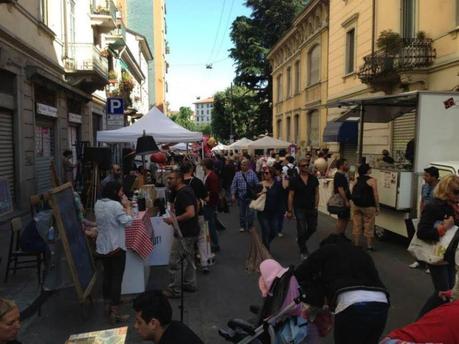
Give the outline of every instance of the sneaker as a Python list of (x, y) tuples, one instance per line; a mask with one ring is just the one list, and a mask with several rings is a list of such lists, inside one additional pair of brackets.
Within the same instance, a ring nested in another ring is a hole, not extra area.
[(186, 284), (183, 288), (183, 291), (186, 292), (192, 293), (197, 292), (198, 289), (196, 287), (192, 286), (186, 286)]
[(166, 289), (162, 291), (163, 295), (167, 297), (167, 298), (176, 299), (180, 298), (181, 297), (180, 293), (178, 293), (173, 290), (169, 288)]
[(376, 249), (372, 246), (368, 246), (370, 247), (367, 247), (367, 251), (372, 252), (376, 251), (374, 250)]
[(207, 275), (208, 273), (209, 275), (210, 271), (208, 267), (202, 267), (201, 272), (202, 270), (202, 273)]
[(431, 273), (429, 268), (428, 267), (425, 271), (426, 274), (430, 274)]
[(239, 230), (241, 233), (246, 231), (245, 230), (244, 228), (240, 228), (240, 230)]
[(279, 233), (276, 235), (280, 238), (284, 237), (284, 234), (280, 232), (281, 233)]
[(413, 262), (413, 263), (409, 265), (409, 268), (414, 269), (418, 268), (420, 265), (418, 261), (417, 261)]
[(306, 253), (301, 253), (300, 256), (301, 260), (306, 260), (308, 258), (308, 254)]

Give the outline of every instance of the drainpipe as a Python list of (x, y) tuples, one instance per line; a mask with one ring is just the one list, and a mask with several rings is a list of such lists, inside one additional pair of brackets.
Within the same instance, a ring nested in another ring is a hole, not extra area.
[(375, 50), (376, 31), (376, 0), (372, 0), (372, 33), (371, 48), (372, 60), (374, 60)]
[(64, 35), (64, 57), (63, 55), (64, 60), (68, 58), (69, 57), (68, 54), (69, 49), (68, 48), (68, 17), (67, 0), (63, 0), (63, 7), (64, 31), (63, 29)]

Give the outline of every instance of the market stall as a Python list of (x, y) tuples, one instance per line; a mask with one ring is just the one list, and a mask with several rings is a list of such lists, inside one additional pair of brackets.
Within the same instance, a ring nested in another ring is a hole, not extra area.
[(245, 138), (243, 138), (239, 140), (228, 146), (229, 149), (232, 150), (248, 150), (249, 148), (249, 144), (253, 143), (253, 141), (249, 139)]
[(248, 145), (249, 149), (253, 150), (282, 149), (286, 149), (292, 145), (292, 143), (274, 138), (269, 136), (265, 136), (253, 142)]

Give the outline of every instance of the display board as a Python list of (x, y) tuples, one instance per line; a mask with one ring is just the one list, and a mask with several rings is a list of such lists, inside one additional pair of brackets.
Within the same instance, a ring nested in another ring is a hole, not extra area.
[(91, 251), (86, 238), (82, 230), (82, 226), (75, 201), (74, 192), (71, 184), (67, 183), (56, 188), (51, 191), (51, 202), (56, 223), (66, 256), (68, 264), (78, 297), (80, 302), (84, 302), (89, 295), (96, 279), (96, 270)]
[(9, 184), (7, 180), (3, 178), (0, 178), (0, 215), (3, 215), (13, 211), (13, 204), (10, 192), (10, 189)]

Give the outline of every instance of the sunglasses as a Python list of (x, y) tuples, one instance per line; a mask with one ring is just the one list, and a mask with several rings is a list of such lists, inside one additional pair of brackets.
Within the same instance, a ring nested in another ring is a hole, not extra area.
[(262, 174), (266, 175), (270, 175), (272, 173), (268, 172), (265, 172)]

